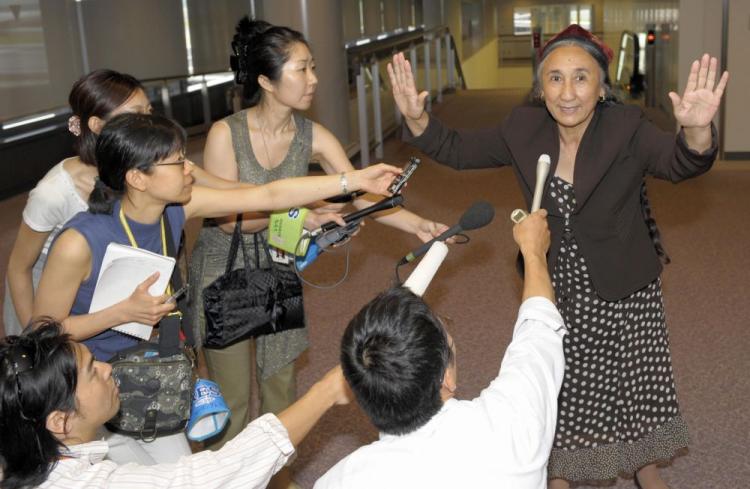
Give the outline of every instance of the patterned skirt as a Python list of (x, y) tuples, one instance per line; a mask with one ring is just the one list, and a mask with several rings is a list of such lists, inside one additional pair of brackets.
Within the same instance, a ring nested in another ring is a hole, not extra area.
[[(643, 466), (670, 459), (689, 442), (687, 427), (680, 414), (675, 388), (659, 278), (626, 298), (612, 302), (601, 299), (596, 292), (587, 271), (586, 261), (580, 252), (574, 236), (568, 231), (564, 236), (553, 276), (553, 283), (560, 312), (569, 330), (564, 342), (566, 369), (558, 403), (557, 429), (548, 468), (548, 477), (575, 481), (612, 479), (621, 474), (632, 474)], [(576, 204), (572, 185), (555, 176), (549, 189), (566, 221)]]

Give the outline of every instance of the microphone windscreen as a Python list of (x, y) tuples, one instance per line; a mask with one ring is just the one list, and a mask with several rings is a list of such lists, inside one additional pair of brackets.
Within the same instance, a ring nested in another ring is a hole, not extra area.
[(486, 201), (477, 201), (460, 217), (459, 224), (462, 230), (471, 230), (483, 227), (490, 223), (493, 220), (495, 213), (494, 207)]

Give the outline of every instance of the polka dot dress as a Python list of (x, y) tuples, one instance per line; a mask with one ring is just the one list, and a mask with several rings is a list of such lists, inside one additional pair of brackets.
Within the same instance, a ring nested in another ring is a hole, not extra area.
[(576, 206), (573, 185), (555, 176), (552, 180), (549, 191), (565, 221), (565, 230), (552, 278), (560, 312), (570, 332), (563, 341), (567, 367), (558, 401), (558, 415), (557, 428), (548, 473), (548, 478), (561, 478), (569, 481), (610, 479), (622, 474), (633, 474), (639, 467), (670, 458), (688, 443), (687, 429), (680, 415), (675, 389), (659, 279), (628, 297), (614, 302), (606, 301), (598, 297), (588, 273), (587, 266), (569, 226), (570, 216)]

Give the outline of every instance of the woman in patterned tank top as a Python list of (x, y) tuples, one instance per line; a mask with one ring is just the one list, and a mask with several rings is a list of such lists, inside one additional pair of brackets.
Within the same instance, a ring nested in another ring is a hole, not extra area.
[[(232, 59), (237, 82), (242, 85), (245, 100), (250, 107), (214, 124), (208, 135), (204, 155), (204, 168), (225, 179), (246, 182), (263, 183), (286, 177), (306, 175), (310, 161), (318, 161), (325, 172), (331, 175), (351, 171), (353, 167), (341, 144), (329, 130), (299, 114), (311, 107), (318, 80), (315, 71), (315, 61), (308, 44), (302, 34), (289, 28), (244, 18), (239, 22), (232, 46), (235, 54)], [(289, 405), (296, 397), (294, 361), (308, 346), (305, 327), (259, 338), (254, 341), (262, 412), (277, 412)], [(229, 427), (223, 434), (209, 442), (208, 446), (215, 450), (231, 439), (250, 421), (249, 406), (253, 340), (247, 339), (223, 349), (205, 349), (210, 375), (219, 383), (233, 414)], [(191, 261), (191, 282), (193, 290), (200, 291), (224, 271), (231, 237), (235, 224), (235, 215), (206, 222), (195, 246)], [(422, 241), (428, 241), (447, 228), (443, 225), (404, 210), (381, 213), (376, 220), (415, 235)], [(248, 251), (253, 251), (253, 233), (266, 233), (268, 214), (244, 214), (242, 225)], [(341, 207), (322, 204), (309, 212), (305, 226), (311, 230), (332, 219), (326, 213)], [(191, 316), (200, 327), (204, 324), (201, 294), (193, 294)], [(375, 202), (371, 195), (353, 199), (354, 207), (365, 208)], [(261, 266), (266, 257), (261, 253)]]

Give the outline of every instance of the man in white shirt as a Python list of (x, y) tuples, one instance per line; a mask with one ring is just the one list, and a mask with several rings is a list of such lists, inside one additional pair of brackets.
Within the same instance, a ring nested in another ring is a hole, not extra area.
[(450, 336), (423, 300), (404, 288), (390, 289), (366, 305), (350, 323), (343, 336), (341, 357), (344, 374), (360, 405), (380, 432), (380, 439), (357, 450), (342, 460), (317, 481), (315, 489), (409, 488), (480, 488), (543, 489), (547, 487), (546, 467), (554, 436), (558, 396), (564, 369), (562, 342), (566, 329), (556, 308), (546, 261), (549, 238), (545, 210), (532, 214), (514, 228), (514, 237), (524, 257), (525, 275), (523, 298), (511, 343), (507, 348), (499, 374), (476, 399), (467, 402), (453, 399), (456, 383), (455, 347)]
[(330, 406), (348, 403), (349, 393), (339, 366), (333, 369), (296, 402), (277, 416), (268, 413), (252, 422), (237, 436), (218, 451), (206, 451), (179, 459), (176, 463), (145, 466), (134, 464), (119, 465), (104, 459), (108, 450), (107, 441), (97, 440), (100, 427), (119, 410), (119, 393), (111, 375), (111, 365), (95, 360), (86, 346), (70, 340), (57, 322), (47, 320), (36, 324), (36, 329), (0, 340), (0, 476), (2, 488), (37, 487), (54, 489), (103, 488), (116, 489), (161, 488), (190, 489), (263, 488), (294, 452), (294, 448)]

